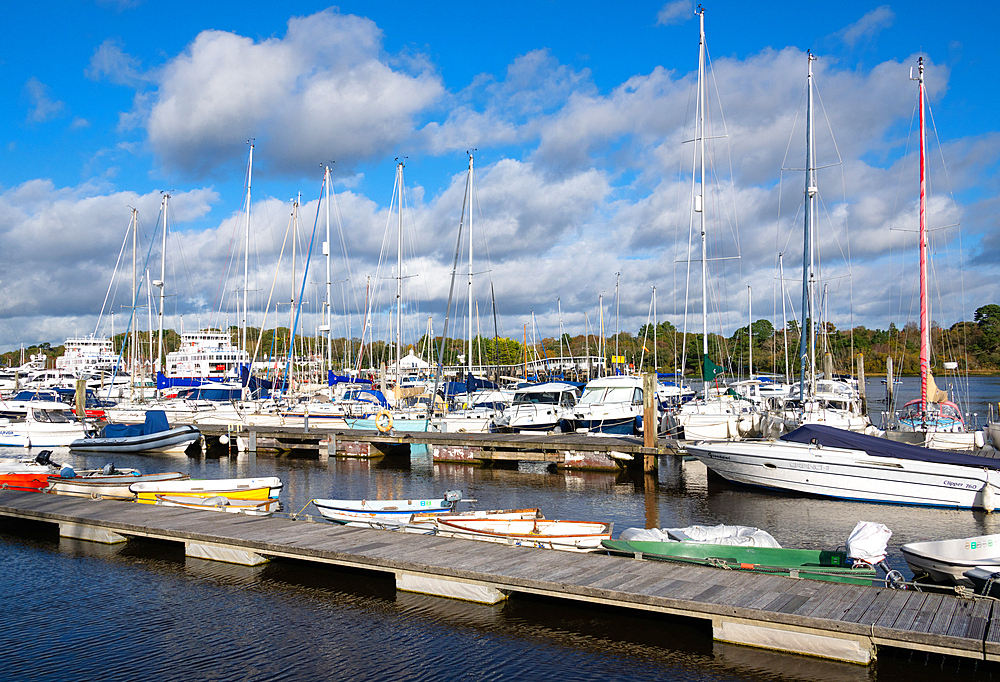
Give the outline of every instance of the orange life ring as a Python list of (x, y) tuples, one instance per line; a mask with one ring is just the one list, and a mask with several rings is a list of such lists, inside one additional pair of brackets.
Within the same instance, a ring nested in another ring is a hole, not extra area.
[(386, 410), (381, 410), (376, 416), (374, 421), (377, 430), (382, 433), (387, 433), (391, 431), (393, 426), (393, 418), (390, 412)]

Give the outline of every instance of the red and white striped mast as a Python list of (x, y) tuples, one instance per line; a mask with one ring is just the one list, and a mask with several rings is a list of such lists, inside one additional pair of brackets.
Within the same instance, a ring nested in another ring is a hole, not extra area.
[(918, 60), (917, 79), (918, 83), (920, 192), (919, 197), (919, 252), (920, 320), (920, 343), (919, 366), (921, 385), (921, 411), (927, 411), (928, 393), (928, 381), (930, 373), (930, 357), (929, 318), (927, 288), (927, 245), (926, 222), (926, 191), (924, 103), (925, 93), (923, 67), (923, 57)]

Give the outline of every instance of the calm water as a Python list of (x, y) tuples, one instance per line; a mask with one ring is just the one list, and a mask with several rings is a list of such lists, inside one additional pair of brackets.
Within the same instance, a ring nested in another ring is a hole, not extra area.
[[(60, 539), (49, 526), (27, 526), (8, 521), (0, 525), (0, 565), (3, 569), (5, 618), (0, 637), (5, 653), (0, 680), (133, 680), (151, 673), (159, 680), (298, 680), (302, 679), (441, 680), (844, 680), (881, 680), (1000, 679), (1000, 668), (936, 656), (882, 653), (877, 665), (866, 668), (713, 643), (710, 630), (688, 622), (518, 596), (497, 606), (484, 606), (396, 592), (391, 578), (279, 560), (255, 569), (186, 558), (176, 545), (136, 540), (114, 547)], [(620, 474), (552, 472), (535, 465), (493, 470), (454, 465), (432, 465), (425, 455), (413, 455), (409, 462), (319, 461), (287, 458), (225, 459), (174, 457), (114, 457), (114, 464), (147, 472), (179, 470), (200, 478), (278, 474), (286, 484), (281, 497), (285, 510), (300, 511), (312, 498), (432, 497), (458, 487), (481, 508), (537, 506), (550, 518), (613, 520), (617, 532), (629, 526), (663, 527), (721, 523), (751, 525), (768, 530), (785, 546), (824, 548), (841, 546), (858, 520), (879, 521), (893, 529), (889, 564), (910, 576), (897, 547), (918, 540), (1000, 533), (1000, 515), (832, 501), (762, 493), (721, 484), (697, 462), (662, 457), (656, 484)], [(981, 407), (1000, 397), (1000, 379), (972, 380)], [(56, 451), (53, 458), (81, 468), (104, 465), (108, 459)], [(23, 451), (5, 450), (0, 455), (23, 456)], [(884, 388), (876, 379), (868, 395)]]

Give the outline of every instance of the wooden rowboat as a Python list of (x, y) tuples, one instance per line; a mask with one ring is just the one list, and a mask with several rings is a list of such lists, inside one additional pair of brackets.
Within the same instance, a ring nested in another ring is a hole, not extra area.
[(216, 495), (204, 497), (156, 494), (155, 499), (155, 504), (165, 506), (174, 506), (205, 511), (216, 511), (249, 515), (254, 516), (270, 516), (281, 507), (279, 500), (270, 498), (266, 499), (255, 499), (233, 498)]
[(437, 535), (495, 542), (513, 545), (581, 552), (599, 551), (602, 541), (611, 538), (613, 523), (563, 520), (529, 519), (452, 518), (437, 520)]
[(169, 472), (149, 474), (141, 474), (136, 471), (126, 472), (118, 471), (109, 474), (99, 471), (72, 476), (58, 475), (48, 475), (49, 486), (47, 492), (68, 495), (97, 498), (133, 499), (135, 494), (130, 491), (130, 485), (147, 482), (182, 481), (190, 478), (189, 474), (178, 472)]

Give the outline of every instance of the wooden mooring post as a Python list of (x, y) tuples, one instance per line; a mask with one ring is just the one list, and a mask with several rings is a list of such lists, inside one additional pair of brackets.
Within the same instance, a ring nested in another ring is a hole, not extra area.
[(643, 426), (644, 447), (654, 449), (654, 454), (644, 454), (643, 468), (644, 472), (651, 472), (657, 469), (657, 458), (655, 452), (658, 442), (658, 429), (659, 425), (656, 418), (656, 389), (657, 377), (655, 373), (645, 373), (643, 377), (643, 389), (644, 403)]

